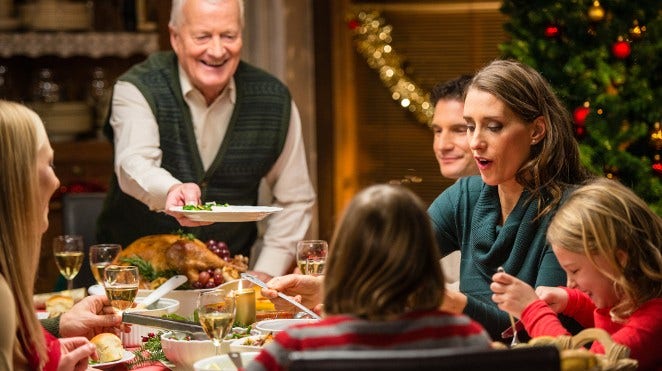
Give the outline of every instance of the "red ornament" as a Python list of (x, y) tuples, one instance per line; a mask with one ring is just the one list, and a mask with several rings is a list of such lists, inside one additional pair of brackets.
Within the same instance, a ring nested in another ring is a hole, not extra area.
[(351, 19), (347, 24), (350, 30), (352, 30), (352, 31), (359, 27), (360, 25), (359, 21), (355, 19)]
[(549, 25), (545, 28), (544, 33), (545, 37), (550, 38), (556, 38), (560, 33), (558, 26), (554, 25)]
[(615, 57), (620, 59), (624, 59), (630, 56), (631, 52), (631, 47), (629, 43), (629, 42), (623, 40), (619, 40), (612, 45), (612, 53)]
[(590, 108), (585, 106), (581, 106), (576, 108), (573, 112), (573, 119), (575, 123), (576, 126), (581, 126), (581, 127), (585, 126), (585, 122), (587, 117), (590, 112)]
[(582, 140), (586, 135), (586, 130), (585, 126), (583, 126), (575, 125), (574, 130), (576, 138)]
[(662, 163), (655, 163), (657, 164), (653, 164), (652, 167), (653, 171), (659, 175), (662, 175)]

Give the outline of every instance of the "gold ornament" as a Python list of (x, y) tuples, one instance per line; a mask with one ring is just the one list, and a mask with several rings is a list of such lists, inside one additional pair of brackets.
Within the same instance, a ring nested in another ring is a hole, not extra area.
[(643, 38), (646, 28), (645, 26), (640, 26), (638, 22), (638, 20), (634, 20), (633, 23), (633, 27), (629, 29), (629, 33), (630, 37), (633, 41), (637, 41)]
[(605, 16), (605, 11), (600, 4), (599, 0), (595, 0), (588, 10), (588, 18), (593, 22), (599, 22), (603, 20)]
[(363, 56), (370, 67), (377, 71), (382, 82), (390, 91), (392, 99), (396, 101), (405, 109), (413, 113), (419, 122), (429, 125), (434, 111), (434, 106), (430, 103), (429, 94), (425, 91), (407, 75), (401, 58), (390, 44), (392, 40), (391, 36), (392, 26), (386, 24), (378, 11), (359, 11), (349, 16), (349, 22), (357, 27), (351, 27), (354, 35), (354, 43), (357, 51)]
[(650, 137), (650, 143), (657, 151), (662, 150), (662, 126), (660, 122), (656, 122), (653, 126)]

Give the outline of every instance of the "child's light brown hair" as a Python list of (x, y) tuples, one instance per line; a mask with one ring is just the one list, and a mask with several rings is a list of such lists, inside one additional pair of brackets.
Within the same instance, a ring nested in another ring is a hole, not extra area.
[(331, 243), (324, 281), (324, 305), (327, 314), (348, 314), (375, 320), (391, 318), (413, 310), (427, 310), (436, 308), (440, 305), (444, 290), (444, 280), (439, 261), (440, 255), (425, 206), (415, 194), (403, 186), (395, 185), (374, 185), (358, 193), (350, 203), (336, 229)]

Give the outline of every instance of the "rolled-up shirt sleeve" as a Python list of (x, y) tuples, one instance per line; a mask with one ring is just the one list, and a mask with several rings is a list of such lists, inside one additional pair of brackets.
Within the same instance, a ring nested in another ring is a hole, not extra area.
[(293, 101), (288, 132), (283, 150), (277, 161), (269, 172), (264, 178), (264, 183), (270, 189), (272, 197), (271, 206), (283, 207), (282, 211), (271, 215), (265, 220), (264, 245), (253, 269), (274, 276), (285, 274), (293, 263), (294, 259), (296, 242), (304, 238), (311, 223), (313, 209), (316, 199), (316, 194), (309, 176), (302, 133), (300, 116), (297, 108)]
[(133, 84), (127, 82), (119, 81), (114, 85), (110, 123), (114, 131), (114, 142), (115, 150), (114, 169), (120, 187), (122, 191), (146, 204), (151, 210), (160, 211), (164, 209), (167, 193), (171, 186), (182, 183), (161, 167), (162, 153), (160, 148), (159, 131), (156, 120), (145, 98)]

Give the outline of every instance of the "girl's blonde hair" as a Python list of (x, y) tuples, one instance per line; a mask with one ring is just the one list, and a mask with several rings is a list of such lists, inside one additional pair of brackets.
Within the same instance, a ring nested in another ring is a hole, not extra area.
[(426, 209), (421, 201), (413, 192), (402, 186), (390, 185), (374, 185), (358, 193), (349, 204), (332, 238), (324, 279), (324, 307), (327, 314), (348, 314), (375, 320), (390, 318), (414, 310), (427, 310), (439, 307), (444, 291), (444, 280), (439, 261), (440, 255)]
[[(547, 231), (547, 238), (552, 245), (586, 255), (593, 263), (599, 271), (613, 281), (615, 291), (621, 301), (612, 308), (611, 315), (615, 320), (622, 321), (631, 315), (637, 308), (650, 299), (662, 297), (662, 218), (654, 213), (633, 191), (616, 181), (603, 178), (599, 178), (575, 190), (558, 210)], [(606, 270), (595, 263), (594, 256), (603, 256), (609, 266)]]
[(36, 232), (40, 227), (40, 212), (37, 197), (39, 193), (37, 161), (37, 152), (46, 139), (42, 122), (36, 113), (21, 104), (0, 100), (0, 272), (4, 277), (12, 292), (17, 310), (17, 348), (14, 353), (22, 364), (27, 361), (34, 352), (41, 362), (40, 369), (47, 361), (47, 354), (44, 337), (33, 307), (33, 290), (39, 259), (41, 240), (41, 234)]

